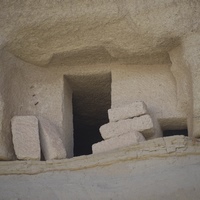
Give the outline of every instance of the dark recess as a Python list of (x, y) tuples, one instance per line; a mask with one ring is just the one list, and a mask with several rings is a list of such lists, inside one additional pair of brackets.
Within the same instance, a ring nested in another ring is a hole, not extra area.
[(111, 106), (111, 72), (105, 73), (97, 74), (82, 76), (74, 76), (72, 77), (68, 76), (68, 80), (73, 90), (73, 96), (72, 100), (73, 108), (73, 116), (74, 138), (74, 156), (88, 155), (92, 153), (92, 145), (99, 142), (103, 140), (100, 134), (99, 129), (102, 125), (109, 122), (108, 117), (108, 110)]
[(75, 120), (74, 121), (74, 156), (78, 156), (92, 154), (92, 145), (95, 143), (102, 141), (103, 139), (100, 134), (99, 131), (100, 124), (99, 126), (90, 126), (82, 124)]
[(188, 130), (187, 129), (184, 129), (180, 130), (167, 130), (163, 131), (163, 137), (172, 136), (177, 135), (181, 135), (188, 136)]

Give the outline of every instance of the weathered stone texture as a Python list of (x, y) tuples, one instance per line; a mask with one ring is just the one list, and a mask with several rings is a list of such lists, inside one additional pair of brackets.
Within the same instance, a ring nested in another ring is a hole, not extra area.
[(100, 127), (100, 131), (101, 135), (104, 139), (108, 139), (112, 137), (114, 137), (131, 132), (131, 131), (135, 130), (140, 132), (147, 138), (153, 135), (154, 133), (153, 123), (151, 117), (148, 115), (142, 115), (144, 116), (136, 117), (132, 119), (121, 120), (117, 122), (111, 122)]
[[(187, 116), (185, 111), (181, 110), (176, 106), (178, 106), (177, 101), (179, 102), (179, 96), (177, 96), (177, 85), (173, 75), (170, 69), (170, 65), (142, 65), (138, 66), (134, 65), (124, 66), (116, 65), (112, 71), (112, 109), (130, 104), (135, 101), (142, 100), (147, 106), (148, 112), (152, 118), (159, 121), (161, 128), (170, 130), (179, 129), (183, 129), (187, 127), (186, 120)], [(160, 135), (159, 130), (160, 129), (156, 129), (157, 135)]]
[(185, 1), (181, 0), (174, 1), (170, 0), (164, 0), (142, 1), (137, 0), (125, 1), (107, 1), (99, 0), (91, 1), (87, 0), (83, 3), (80, 1), (62, 1), (58, 3), (55, 1), (46, 1), (48, 0), (34, 2), (30, 1), (15, 1), (7, 0), (5, 4), (3, 0), (0, 5), (1, 10), (0, 15), (0, 19), (1, 34), (1, 38), (0, 42), (11, 52), (18, 57), (28, 62), (38, 65), (45, 65), (49, 62), (53, 55), (62, 54), (76, 58), (76, 52), (80, 54), (94, 48), (98, 50), (102, 47), (111, 58), (118, 58), (129, 57), (148, 54), (154, 54), (160, 52), (164, 52), (177, 46), (179, 37), (192, 30), (200, 25), (199, 18), (200, 14), (198, 10), (200, 3), (196, 0)]
[(121, 120), (135, 117), (140, 116), (146, 114), (147, 114), (147, 108), (144, 102), (140, 101), (137, 101), (133, 103), (128, 105), (123, 106), (118, 108), (110, 109), (108, 111), (109, 120), (112, 122), (115, 122)]
[(58, 128), (48, 120), (44, 118), (40, 117), (39, 120), (40, 138), (42, 151), (45, 158), (45, 160), (59, 159), (63, 159), (66, 158), (66, 151), (62, 140)]
[[(123, 149), (115, 151), (87, 156), (78, 157), (73, 159), (57, 160), (43, 162), (37, 161), (28, 161), (0, 162), (0, 188), (1, 200), (28, 200), (36, 200), (53, 199), (65, 200), (66, 198), (70, 200), (86, 200), (90, 199), (101, 200), (113, 199), (118, 200), (128, 199), (151, 200), (167, 200), (171, 199), (182, 200), (199, 200), (200, 192), (199, 187), (200, 177), (199, 170), (200, 148), (200, 141), (195, 143), (186, 137), (179, 136), (173, 137), (161, 138), (142, 142), (137, 145), (133, 145)], [(170, 153), (166, 150), (168, 147), (167, 142), (170, 140), (174, 147), (175, 151)]]
[(189, 114), (190, 116), (188, 120), (188, 127), (190, 127), (189, 134), (190, 136), (199, 137), (200, 137), (200, 86), (200, 33), (192, 33), (194, 34), (190, 34), (186, 37), (183, 40), (181, 48), (182, 52), (180, 52), (179, 56), (181, 56), (183, 63), (189, 68), (189, 72), (190, 72), (188, 76), (191, 78), (190, 91), (192, 91), (192, 95), (190, 92), (190, 105)]
[(23, 160), (40, 160), (40, 152), (41, 154), (40, 147), (39, 135), (38, 124), (38, 119), (34, 116), (16, 116), (12, 118), (11, 123), (13, 141), (15, 153), (18, 159)]
[(139, 132), (135, 131), (132, 131), (132, 132), (115, 137), (111, 138), (101, 142), (97, 143), (92, 146), (92, 149), (93, 153), (97, 153), (104, 152), (111, 150), (117, 149), (123, 147), (135, 144), (138, 144), (140, 142), (145, 141), (145, 139), (143, 135)]

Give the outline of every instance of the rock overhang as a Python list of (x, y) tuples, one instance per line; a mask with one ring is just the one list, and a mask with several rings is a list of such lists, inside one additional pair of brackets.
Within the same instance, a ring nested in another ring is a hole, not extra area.
[(87, 1), (83, 2), (79, 1), (74, 2), (68, 1), (60, 2), (59, 4), (54, 1), (50, 2), (44, 1), (39, 3), (30, 0), (25, 2), (15, 2), (9, 1), (1, 3), (1, 35), (2, 46), (9, 51), (21, 59), (33, 64), (41, 66), (47, 66), (55, 56), (61, 55), (65, 57), (69, 57), (73, 60), (89, 50), (88, 57), (95, 47), (97, 54), (100, 48), (104, 53), (103, 57), (107, 57), (108, 61), (112, 60), (135, 57), (136, 58), (147, 55), (159, 55), (167, 52), (179, 45), (181, 38), (190, 31), (196, 31), (199, 27), (199, 18), (200, 14), (199, 10), (200, 4), (198, 0), (173, 2), (172, 0), (164, 1), (145, 1), (141, 3), (137, 0), (121, 1), (95, 1), (91, 2)]

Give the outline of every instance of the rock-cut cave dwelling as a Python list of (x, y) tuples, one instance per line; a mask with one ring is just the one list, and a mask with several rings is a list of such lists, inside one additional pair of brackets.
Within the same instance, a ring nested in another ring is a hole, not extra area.
[(1, 0), (0, 5), (0, 200), (80, 200), (130, 200), (134, 199), (147, 200), (173, 199), (180, 200), (187, 199), (200, 200), (200, 143), (199, 139), (200, 135), (200, 0), (192, 0), (61, 0), (25, 1)]

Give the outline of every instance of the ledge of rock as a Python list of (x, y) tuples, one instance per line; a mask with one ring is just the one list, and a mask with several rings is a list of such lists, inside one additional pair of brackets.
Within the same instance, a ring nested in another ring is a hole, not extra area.
[(0, 162), (0, 175), (25, 174), (37, 174), (46, 172), (51, 171), (63, 171), (67, 170), (71, 171), (75, 171), (79, 170), (111, 165), (123, 161), (128, 161), (137, 162), (150, 159), (155, 158), (161, 159), (169, 157), (178, 157), (194, 155), (200, 157), (200, 142), (197, 140), (191, 140), (190, 138), (182, 136), (173, 136), (171, 137), (159, 138), (147, 141), (141, 142), (141, 143), (124, 148), (108, 152), (109, 153), (100, 153), (95, 155), (83, 156), (70, 159), (57, 160), (47, 161), (10, 161)]

